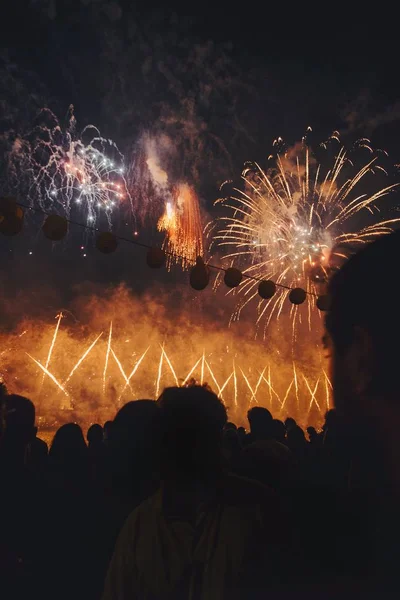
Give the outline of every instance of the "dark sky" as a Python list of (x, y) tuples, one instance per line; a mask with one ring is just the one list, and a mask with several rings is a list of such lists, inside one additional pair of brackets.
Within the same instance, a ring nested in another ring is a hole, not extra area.
[[(217, 79), (228, 73), (232, 80), (232, 98), (224, 97), (225, 103), (207, 107), (210, 125), (229, 140), (229, 134), (220, 123), (234, 112), (250, 139), (241, 140), (244, 152), (251, 149), (250, 138), (260, 153), (276, 134), (297, 139), (308, 124), (329, 133), (331, 129), (347, 130), (357, 125), (359, 133), (382, 135), (374, 120), (391, 122), (385, 133), (392, 145), (393, 120), (400, 111), (397, 105), (399, 87), (396, 67), (398, 50), (388, 14), (361, 14), (330, 5), (306, 11), (302, 5), (293, 10), (284, 5), (270, 6), (266, 3), (214, 3), (217, 5), (169, 2), (167, 8), (162, 8), (162, 3), (96, 0), (16, 0), (2, 3), (1, 36), (2, 59), (16, 67), (15, 78), (26, 86), (26, 92), (40, 96), (60, 114), (72, 101), (82, 122), (94, 121), (124, 144), (142, 126), (152, 126), (159, 117), (163, 103), (177, 111), (179, 107), (157, 65), (164, 60), (174, 77), (180, 78), (189, 52), (194, 46), (212, 42), (214, 47), (212, 58), (207, 65), (198, 64), (186, 79), (180, 91), (181, 96), (198, 92), (199, 81), (210, 81), (212, 68)], [(154, 64), (143, 74), (144, 64), (151, 56)], [(219, 69), (216, 63), (223, 53), (225, 60), (224, 67)], [(233, 84), (238, 81), (249, 89), (247, 93)], [(26, 100), (19, 98), (26, 110)]]
[[(128, 154), (143, 131), (165, 132), (174, 140), (179, 158), (177, 176), (193, 179), (207, 207), (211, 207), (219, 183), (225, 178), (237, 175), (245, 159), (264, 161), (275, 136), (282, 135), (290, 144), (300, 139), (309, 124), (322, 140), (336, 129), (350, 141), (365, 135), (371, 137), (374, 144), (389, 149), (394, 161), (400, 161), (400, 99), (398, 77), (398, 48), (390, 14), (361, 14), (324, 3), (306, 14), (303, 3), (293, 10), (287, 2), (278, 7), (265, 3), (197, 4), (169, 2), (167, 9), (160, 3), (96, 0), (14, 0), (2, 2), (0, 13), (0, 134), (23, 131), (30, 127), (40, 107), (49, 106), (62, 120), (72, 102), (80, 126), (95, 122), (105, 136), (115, 139), (123, 152)], [(41, 258), (36, 269), (25, 263), (21, 272), (52, 282), (62, 271), (65, 282), (75, 277), (99, 279), (125, 278), (129, 260), (118, 261), (119, 268), (108, 270), (95, 260), (83, 269), (77, 250), (46, 256), (46, 269), (40, 266), (46, 251), (40, 249), (36, 237), (25, 235), (23, 241), (2, 242), (3, 255), (8, 257), (11, 243), (14, 255), (25, 254), (32, 246)], [(12, 270), (17, 280), (21, 261), (15, 261)]]

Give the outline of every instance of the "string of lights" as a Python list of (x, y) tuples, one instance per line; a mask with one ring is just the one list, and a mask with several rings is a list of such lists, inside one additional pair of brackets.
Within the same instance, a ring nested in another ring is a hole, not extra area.
[(322, 311), (328, 310), (329, 304), (329, 299), (327, 295), (317, 295), (300, 287), (295, 288), (271, 280), (267, 280), (244, 273), (234, 267), (225, 268), (206, 261), (199, 256), (193, 261), (167, 250), (140, 241), (134, 238), (130, 238), (107, 231), (102, 231), (97, 227), (49, 212), (40, 207), (33, 207), (9, 197), (0, 199), (0, 233), (10, 236), (18, 234), (22, 229), (24, 218), (24, 210), (30, 211), (41, 214), (46, 217), (42, 229), (45, 236), (52, 241), (59, 241), (67, 235), (69, 225), (76, 226), (96, 234), (96, 246), (98, 250), (108, 255), (117, 249), (119, 242), (123, 242), (147, 249), (146, 261), (150, 268), (160, 268), (166, 263), (167, 257), (174, 259), (184, 259), (193, 264), (190, 273), (190, 283), (193, 288), (199, 291), (206, 288), (210, 279), (210, 269), (217, 271), (224, 272), (224, 282), (230, 288), (238, 287), (244, 277), (259, 283), (258, 292), (262, 299), (269, 299), (273, 297), (277, 287), (287, 289), (289, 300), (296, 305), (302, 304), (308, 295), (316, 297), (317, 307)]

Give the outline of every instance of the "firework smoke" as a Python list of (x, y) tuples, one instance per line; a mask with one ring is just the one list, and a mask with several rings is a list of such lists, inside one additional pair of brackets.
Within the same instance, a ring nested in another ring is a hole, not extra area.
[[(81, 295), (74, 306), (75, 319), (65, 310), (62, 319), (51, 314), (42, 319), (22, 319), (13, 332), (0, 335), (0, 373), (11, 391), (28, 395), (36, 402), (41, 423), (61, 422), (75, 418), (84, 423), (111, 418), (122, 404), (134, 398), (156, 397), (166, 385), (183, 384), (192, 378), (209, 384), (228, 406), (232, 418), (244, 423), (247, 409), (255, 404), (267, 406), (278, 416), (294, 415), (304, 423), (320, 421), (330, 401), (316, 352), (305, 354), (303, 362), (285, 363), (282, 358), (282, 339), (277, 339), (265, 352), (247, 335), (224, 329), (210, 318), (196, 324), (186, 311), (167, 309), (168, 296), (155, 300), (149, 296), (134, 299), (123, 286), (105, 295)], [(185, 296), (183, 287), (179, 293)]]
[(176, 181), (167, 171), (165, 165), (170, 164), (175, 156), (174, 148), (171, 141), (165, 134), (157, 137), (146, 133), (140, 141), (141, 150), (137, 152), (129, 172), (129, 181), (133, 188), (133, 197), (140, 196), (142, 201), (138, 211), (142, 223), (150, 222), (152, 224), (157, 223), (157, 229), (165, 234), (162, 244), (164, 248), (170, 255), (168, 261), (168, 268), (173, 264), (179, 264), (184, 270), (194, 263), (197, 256), (202, 255), (204, 251), (203, 240), (203, 226), (199, 199), (193, 187), (186, 182)]

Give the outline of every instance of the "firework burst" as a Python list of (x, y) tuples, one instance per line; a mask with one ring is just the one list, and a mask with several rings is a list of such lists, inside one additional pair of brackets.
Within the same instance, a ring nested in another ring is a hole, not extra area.
[[(290, 288), (301, 287), (307, 291), (308, 325), (310, 329), (316, 298), (322, 291), (329, 273), (353, 248), (370, 241), (376, 236), (391, 232), (399, 218), (383, 219), (380, 211), (383, 199), (396, 188), (398, 184), (387, 185), (376, 190), (377, 179), (371, 180), (370, 175), (384, 174), (387, 179), (389, 173), (378, 163), (385, 153), (373, 151), (367, 139), (359, 140), (348, 153), (336, 133), (318, 148), (318, 157), (311, 151), (306, 138), (292, 149), (286, 150), (281, 139), (274, 141), (275, 155), (270, 157), (274, 164), (265, 171), (257, 163), (247, 163), (242, 174), (244, 189), (235, 188), (228, 199), (219, 200), (231, 213), (218, 220), (219, 229), (214, 239), (224, 251), (224, 260), (242, 269), (246, 276), (238, 289), (240, 297), (233, 318), (238, 319), (244, 306), (254, 300), (258, 303), (257, 325), (263, 320), (267, 328), (273, 316), (280, 317)], [(259, 279), (271, 279), (281, 286), (270, 300), (261, 300), (258, 294)], [(296, 321), (301, 320), (303, 311), (292, 304), (293, 334)], [(360, 167), (356, 161), (360, 159), (360, 151), (363, 155)]]
[(37, 126), (23, 138), (16, 138), (10, 157), (10, 171), (18, 181), (22, 181), (26, 187), (23, 191), (32, 203), (39, 202), (44, 211), (56, 206), (69, 216), (74, 205), (84, 214), (88, 224), (92, 226), (101, 215), (105, 215), (111, 227), (113, 212), (123, 205), (130, 208), (132, 204), (124, 176), (123, 156), (113, 141), (102, 137), (98, 129), (92, 125), (85, 127), (79, 135), (76, 131), (76, 121), (71, 105), (68, 116), (67, 128), (63, 128), (54, 114), (48, 108), (42, 111)]
[(163, 246), (165, 250), (169, 253), (169, 266), (175, 262), (181, 264), (182, 268), (186, 269), (194, 263), (197, 256), (203, 256), (203, 233), (200, 209), (198, 199), (192, 188), (186, 184), (179, 184), (175, 189), (174, 193), (171, 199), (165, 203), (165, 211), (158, 222), (158, 227), (159, 231), (165, 231), (166, 235)]

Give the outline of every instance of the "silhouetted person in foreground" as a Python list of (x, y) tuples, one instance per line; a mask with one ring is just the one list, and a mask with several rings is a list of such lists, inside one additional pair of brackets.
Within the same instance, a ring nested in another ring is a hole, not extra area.
[(239, 426), (241, 427), (238, 427), (237, 432), (239, 440), (243, 448), (246, 442), (246, 431), (244, 427), (243, 426)]
[(103, 437), (103, 427), (99, 424), (95, 423), (90, 426), (87, 432), (87, 439), (89, 450), (92, 448), (97, 448), (102, 445)]
[(155, 400), (138, 400), (129, 402), (121, 408), (114, 419), (107, 448), (108, 449), (103, 525), (103, 542), (105, 558), (103, 568), (105, 574), (117, 537), (124, 522), (133, 509), (155, 492), (159, 485), (158, 449), (155, 437), (155, 425), (158, 412)]
[(215, 394), (200, 386), (178, 388), (166, 388), (159, 400), (159, 432), (162, 484), (156, 494), (140, 505), (130, 516), (121, 531), (109, 569), (103, 598), (124, 600), (134, 598), (195, 598), (199, 599), (249, 597), (254, 589), (259, 589), (261, 581), (268, 586), (278, 573), (283, 561), (280, 543), (286, 534), (274, 525), (285, 522), (274, 494), (259, 484), (224, 474), (222, 467), (222, 432), (227, 419), (225, 407)]
[(36, 434), (35, 424), (35, 408), (32, 402), (28, 399), (24, 397), (12, 394), (5, 396), (4, 401), (5, 416), (4, 433), (0, 450), (1, 450), (0, 457), (2, 467), (7, 469), (20, 470), (25, 468), (28, 462), (30, 445)]
[(292, 428), (293, 428), (297, 426), (296, 420), (291, 417), (287, 417), (284, 422), (287, 434)]
[(113, 424), (113, 421), (109, 420), (105, 422), (103, 428), (103, 442), (107, 445), (110, 438)]
[(58, 482), (61, 487), (66, 487), (71, 491), (75, 491), (79, 494), (82, 488), (88, 485), (89, 469), (89, 458), (88, 449), (86, 445), (81, 427), (75, 423), (68, 423), (60, 427), (57, 431), (53, 439), (49, 453), (50, 467), (54, 482)]
[(357, 496), (357, 513), (363, 515), (363, 521), (369, 540), (360, 544), (368, 543), (369, 562), (366, 566), (366, 575), (377, 580), (380, 586), (398, 586), (398, 566), (400, 558), (400, 526), (398, 509), (400, 498), (400, 434), (399, 359), (398, 341), (400, 337), (400, 314), (397, 301), (398, 289), (398, 264), (400, 253), (400, 231), (381, 238), (352, 257), (333, 278), (330, 284), (331, 308), (326, 317), (326, 328), (328, 336), (328, 346), (331, 356), (331, 375), (334, 399), (338, 414), (352, 426), (354, 435), (353, 457), (349, 477), (349, 486)]
[(319, 446), (321, 443), (320, 435), (313, 426), (309, 426), (306, 431), (309, 437), (309, 443), (314, 446)]
[(30, 444), (29, 467), (39, 473), (43, 473), (47, 467), (48, 461), (48, 448), (47, 443), (36, 435), (35, 436)]
[(301, 462), (305, 460), (307, 452), (307, 442), (303, 430), (297, 424), (296, 426), (290, 427), (287, 433), (286, 442), (288, 447), (299, 462)]
[(273, 419), (272, 428), (272, 434), (274, 439), (279, 442), (283, 444), (286, 444), (286, 430), (285, 426), (283, 422), (277, 419)]
[(256, 406), (248, 411), (247, 416), (250, 427), (250, 433), (248, 436), (248, 443), (252, 443), (261, 440), (268, 440), (273, 438), (273, 417), (269, 410), (263, 407)]
[(102, 483), (105, 465), (106, 448), (103, 442), (103, 427), (99, 424), (92, 424), (87, 431), (88, 451), (90, 473), (91, 479), (94, 485), (100, 486)]
[[(4, 395), (3, 400), (3, 412), (2, 435), (0, 441), (0, 582), (0, 596), (6, 598), (27, 598), (31, 596), (35, 583), (39, 580), (44, 580), (47, 572), (50, 542), (46, 503), (48, 498), (41, 482), (37, 481), (28, 467), (29, 463), (30, 446), (35, 437), (35, 407), (29, 399), (16, 395)], [(44, 592), (43, 597), (48, 597)]]

